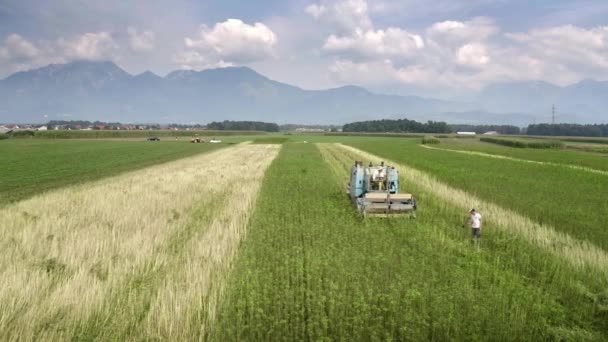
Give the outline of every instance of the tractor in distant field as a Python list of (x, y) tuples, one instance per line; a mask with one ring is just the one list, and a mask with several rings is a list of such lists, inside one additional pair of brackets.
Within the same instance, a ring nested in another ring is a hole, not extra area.
[(202, 140), (199, 136), (195, 136), (191, 138), (191, 143), (203, 143), (206, 141)]
[(364, 167), (362, 161), (356, 161), (351, 169), (350, 182), (347, 188), (347, 192), (351, 200), (358, 210), (364, 217), (371, 216), (381, 216), (385, 217), (409, 215), (414, 218), (417, 207), (415, 197), (411, 194), (399, 192), (399, 171), (394, 167), (386, 165), (382, 161), (380, 165), (373, 165), (371, 162), (368, 167)]

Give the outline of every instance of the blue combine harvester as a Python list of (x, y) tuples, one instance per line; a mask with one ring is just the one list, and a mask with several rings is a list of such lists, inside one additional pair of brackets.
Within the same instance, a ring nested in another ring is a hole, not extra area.
[(356, 161), (351, 170), (350, 182), (348, 185), (347, 192), (359, 212), (364, 216), (385, 216), (383, 217), (409, 215), (415, 218), (416, 204), (416, 200), (412, 194), (403, 193), (399, 193), (399, 173), (397, 169), (383, 163), (375, 166), (370, 163), (369, 167), (364, 167), (361, 161)]

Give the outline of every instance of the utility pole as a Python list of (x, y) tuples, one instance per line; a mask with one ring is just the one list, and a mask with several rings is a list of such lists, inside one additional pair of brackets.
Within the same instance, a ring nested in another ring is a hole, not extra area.
[(555, 125), (555, 105), (552, 105), (552, 125)]

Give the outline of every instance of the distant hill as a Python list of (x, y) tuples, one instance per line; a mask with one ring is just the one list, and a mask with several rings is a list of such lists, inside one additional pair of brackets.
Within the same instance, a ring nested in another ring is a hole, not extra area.
[[(190, 122), (205, 123), (213, 121), (234, 120), (264, 121), (281, 123), (296, 122), (304, 124), (341, 124), (347, 122), (384, 118), (407, 118), (421, 121), (434, 120), (462, 123), (499, 123), (524, 125), (534, 121), (535, 115), (550, 111), (549, 102), (582, 115), (576, 120), (583, 121), (598, 115), (602, 111), (597, 108), (599, 94), (606, 93), (607, 83), (589, 81), (570, 87), (562, 88), (542, 83), (536, 85), (524, 84), (505, 84), (493, 86), (485, 90), (477, 103), (462, 103), (412, 96), (385, 95), (373, 93), (361, 87), (349, 86), (324, 90), (306, 90), (272, 80), (247, 67), (236, 67), (194, 71), (174, 71), (163, 77), (147, 72), (133, 76), (111, 62), (77, 61), (66, 64), (51, 65), (33, 70), (16, 73), (0, 81), (0, 122), (41, 122), (53, 119), (73, 119), (130, 122)], [(493, 113), (516, 113), (499, 115)]]

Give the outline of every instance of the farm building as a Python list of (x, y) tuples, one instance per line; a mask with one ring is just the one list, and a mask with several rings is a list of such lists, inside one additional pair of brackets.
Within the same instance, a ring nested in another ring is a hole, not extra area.
[(457, 132), (457, 135), (476, 135), (476, 132)]

